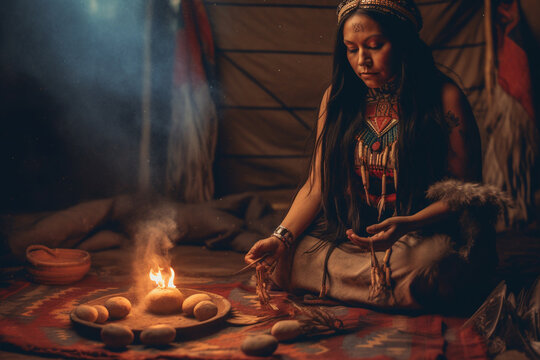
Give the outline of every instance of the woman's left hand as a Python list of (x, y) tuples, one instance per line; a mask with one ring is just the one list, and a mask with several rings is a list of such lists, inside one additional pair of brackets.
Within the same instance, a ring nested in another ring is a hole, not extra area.
[(361, 247), (369, 249), (370, 242), (373, 242), (373, 246), (375, 250), (385, 250), (389, 248), (402, 236), (411, 230), (411, 222), (409, 216), (397, 216), (386, 219), (380, 223), (369, 226), (366, 229), (367, 233), (375, 235), (368, 237), (364, 237), (358, 236), (351, 228), (346, 232), (350, 241)]

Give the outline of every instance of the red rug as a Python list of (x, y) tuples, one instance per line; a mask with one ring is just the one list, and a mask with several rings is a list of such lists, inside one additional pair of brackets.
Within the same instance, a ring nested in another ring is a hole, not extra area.
[[(110, 351), (102, 343), (80, 335), (75, 331), (69, 318), (70, 311), (81, 302), (125, 290), (117, 283), (104, 281), (89, 275), (85, 279), (71, 286), (49, 286), (20, 281), (14, 282), (0, 291), (0, 342), (18, 351), (75, 358), (94, 359), (247, 359), (240, 349), (241, 342), (249, 335), (268, 332), (273, 323), (244, 326), (225, 325), (217, 331), (198, 339), (172, 343), (170, 347), (158, 349), (135, 344), (122, 351)], [(435, 315), (410, 316), (383, 314), (367, 309), (336, 306), (327, 308), (347, 324), (360, 324), (356, 331), (338, 335), (306, 338), (296, 342), (280, 344), (272, 358), (281, 359), (486, 359), (486, 350), (482, 339), (470, 330), (460, 331), (464, 319), (452, 318)], [(238, 283), (205, 282), (203, 286), (190, 285), (185, 287), (198, 288), (224, 296), (230, 301), (234, 310), (247, 314), (260, 315), (261, 311), (255, 294), (245, 289)]]

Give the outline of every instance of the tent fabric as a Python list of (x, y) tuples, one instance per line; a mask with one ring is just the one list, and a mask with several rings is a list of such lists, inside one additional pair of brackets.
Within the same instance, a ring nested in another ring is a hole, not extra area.
[[(333, 49), (335, 40), (337, 0), (274, 0), (207, 0), (205, 3), (215, 37), (217, 66), (221, 89), (219, 109), (220, 117), (218, 147), (216, 159), (216, 188), (218, 194), (275, 189), (295, 189), (305, 176), (308, 168), (318, 107), (323, 93), (330, 82)], [(433, 50), (434, 57), (442, 70), (455, 80), (465, 93), (471, 103), (481, 130), (485, 112), (484, 73), (484, 53), (485, 43), (482, 0), (417, 0), (417, 4), (424, 20), (421, 36)]]
[(212, 166), (216, 146), (217, 132), (217, 123), (216, 110), (211, 95), (210, 85), (214, 64), (214, 46), (210, 26), (202, 0), (181, 1), (179, 15), (179, 26), (177, 30), (172, 101), (171, 127), (168, 142), (167, 166), (166, 177), (167, 193), (174, 196), (178, 200), (193, 203), (206, 201), (212, 199), (214, 192)]

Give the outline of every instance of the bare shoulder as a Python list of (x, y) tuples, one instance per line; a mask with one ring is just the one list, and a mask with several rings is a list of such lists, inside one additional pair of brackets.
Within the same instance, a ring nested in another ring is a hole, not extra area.
[(479, 131), (471, 108), (466, 97), (457, 85), (448, 82), (443, 85), (442, 90), (442, 105), (444, 114), (444, 118), (448, 126), (449, 136), (449, 150), (448, 165), (450, 174), (458, 179), (478, 181), (481, 179), (481, 152)]
[(453, 83), (445, 82), (442, 87), (442, 102), (444, 110), (463, 110), (462, 108), (468, 103), (465, 96), (459, 87)]
[(326, 120), (327, 106), (330, 98), (331, 88), (331, 84), (325, 91), (322, 98), (319, 111), (318, 121), (317, 125), (318, 131), (319, 134), (322, 129)]
[(442, 106), (445, 119), (447, 122), (450, 129), (467, 127), (469, 125), (474, 122), (474, 115), (466, 97), (459, 87), (453, 83), (447, 82), (443, 84), (441, 93), (442, 99)]
[(332, 85), (328, 86), (323, 95), (322, 102), (323, 103), (326, 105), (328, 103), (330, 96), (331, 91), (332, 89)]

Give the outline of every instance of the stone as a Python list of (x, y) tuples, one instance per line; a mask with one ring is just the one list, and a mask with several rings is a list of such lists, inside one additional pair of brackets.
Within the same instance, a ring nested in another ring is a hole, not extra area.
[(270, 335), (262, 334), (264, 335), (258, 335), (247, 337), (243, 342), (241, 346), (241, 350), (247, 355), (252, 356), (259, 356), (263, 357), (272, 355), (278, 347), (278, 340), (274, 336)]
[(213, 317), (217, 314), (218, 310), (217, 306), (212, 302), (210, 301), (205, 300), (198, 303), (193, 310), (195, 318), (196, 318), (200, 321), (204, 321)]
[(209, 295), (202, 293), (198, 293), (200, 294), (194, 294), (190, 296), (185, 299), (182, 305), (182, 311), (188, 316), (194, 316), (193, 312), (195, 307), (199, 302), (204, 301), (211, 301), (211, 297)]
[(271, 330), (271, 334), (279, 341), (285, 341), (292, 340), (303, 334), (302, 325), (298, 320), (282, 320), (284, 321), (279, 321), (272, 326)]
[(109, 313), (106, 307), (101, 305), (94, 305), (93, 307), (97, 310), (98, 314), (98, 318), (94, 321), (101, 324), (104, 323), (108, 320), (109, 316)]
[(169, 325), (163, 324), (159, 324), (157, 325), (153, 325), (143, 330), (140, 335), (140, 339), (143, 344), (156, 346), (160, 346), (168, 344), (174, 340), (176, 336), (176, 329)]
[(149, 312), (156, 314), (169, 314), (180, 313), (184, 299), (184, 295), (176, 288), (156, 288), (149, 292), (145, 297), (144, 301), (146, 308)]
[(79, 319), (90, 322), (95, 322), (98, 317), (98, 312), (94, 307), (87, 305), (80, 305), (75, 308), (75, 314)]
[(131, 329), (125, 325), (117, 324), (107, 324), (102, 328), (101, 333), (101, 338), (104, 343), (109, 347), (114, 348), (121, 348), (126, 346), (132, 343), (134, 339), (134, 335)]
[(104, 305), (108, 311), (110, 319), (121, 319), (125, 317), (130, 313), (132, 305), (130, 301), (126, 297), (116, 296), (118, 297), (113, 297), (107, 300)]

